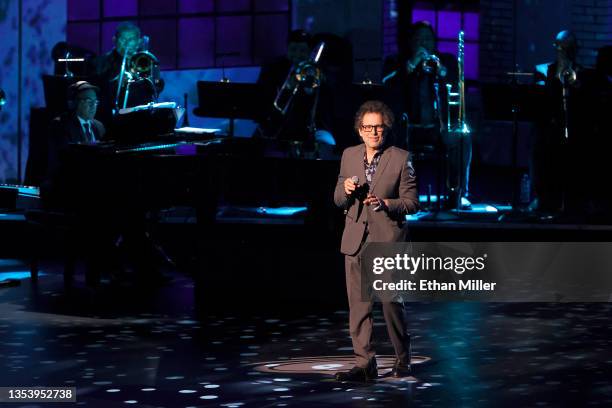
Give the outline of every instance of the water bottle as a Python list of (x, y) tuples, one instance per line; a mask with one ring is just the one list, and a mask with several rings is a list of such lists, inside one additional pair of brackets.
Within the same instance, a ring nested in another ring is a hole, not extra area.
[(520, 203), (526, 205), (530, 203), (531, 195), (531, 190), (530, 179), (528, 174), (524, 174), (522, 177), (520, 187)]

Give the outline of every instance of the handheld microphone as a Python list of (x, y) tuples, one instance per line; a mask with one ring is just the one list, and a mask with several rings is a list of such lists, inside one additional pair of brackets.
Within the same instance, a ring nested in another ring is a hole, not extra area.
[[(357, 176), (353, 176), (350, 178), (353, 183), (358, 184), (359, 182), (359, 177)], [(350, 197), (351, 202), (351, 204), (354, 199), (354, 195), (352, 193)], [(348, 209), (345, 209), (344, 212), (345, 216), (348, 212)], [(355, 192), (356, 191), (352, 192), (355, 193)]]

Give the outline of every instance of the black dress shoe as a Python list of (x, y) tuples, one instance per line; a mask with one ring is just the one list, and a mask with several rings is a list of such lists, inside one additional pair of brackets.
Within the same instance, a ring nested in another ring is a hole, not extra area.
[(395, 378), (400, 378), (409, 376), (413, 374), (413, 371), (410, 364), (402, 364), (398, 361), (397, 360), (391, 372), (391, 376)]
[(340, 372), (336, 373), (335, 377), (337, 381), (367, 382), (372, 381), (376, 379), (378, 375), (376, 361), (374, 361), (366, 367), (361, 367), (355, 366), (350, 370), (346, 372)]

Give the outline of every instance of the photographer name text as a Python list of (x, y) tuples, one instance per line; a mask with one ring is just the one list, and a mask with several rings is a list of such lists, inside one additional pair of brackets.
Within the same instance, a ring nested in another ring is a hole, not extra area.
[(385, 282), (382, 280), (375, 280), (372, 284), (374, 290), (379, 291), (495, 291), (496, 282), (489, 282), (482, 280), (475, 279), (465, 280), (460, 280), (457, 282), (439, 282), (435, 280), (428, 280), (422, 279), (418, 281), (401, 280), (397, 282)]

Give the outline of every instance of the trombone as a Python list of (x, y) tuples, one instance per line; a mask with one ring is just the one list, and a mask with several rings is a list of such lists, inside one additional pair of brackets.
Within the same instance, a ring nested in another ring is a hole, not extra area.
[[(470, 129), (466, 122), (465, 105), (465, 90), (464, 67), (464, 31), (460, 30), (458, 36), (458, 52), (457, 56), (458, 64), (458, 76), (457, 91), (453, 92), (451, 84), (446, 84), (447, 94), (447, 101), (448, 105), (447, 112), (447, 130), (449, 133), (468, 134), (470, 133)], [(454, 124), (451, 117), (451, 107), (454, 107), (456, 111), (456, 120)]]
[[(144, 44), (142, 48), (132, 53), (127, 49), (123, 56), (120, 72), (118, 76), (118, 82), (115, 103), (115, 112), (122, 108), (126, 109), (129, 96), (130, 85), (134, 82), (143, 79), (148, 80), (151, 84), (154, 95), (154, 100), (157, 101), (157, 91), (153, 76), (157, 67), (159, 66), (159, 62), (156, 56), (148, 50), (148, 45), (149, 41), (148, 36), (144, 36), (142, 41)], [(123, 84), (124, 78), (128, 78), (124, 94), (122, 104), (119, 103), (121, 91)]]
[(315, 49), (308, 60), (301, 62), (291, 68), (287, 77), (282, 86), (279, 90), (274, 101), (274, 108), (279, 111), (282, 115), (286, 114), (295, 96), (300, 88), (314, 90), (318, 88), (321, 84), (322, 74), (319, 66), (319, 62), (325, 46), (325, 42), (321, 42)]

